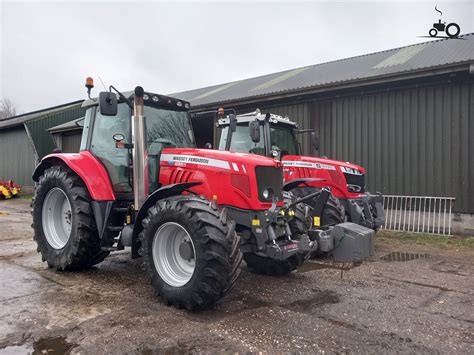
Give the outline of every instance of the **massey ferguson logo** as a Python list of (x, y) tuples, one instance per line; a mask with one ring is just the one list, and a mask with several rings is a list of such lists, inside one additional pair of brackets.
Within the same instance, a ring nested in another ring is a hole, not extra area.
[(294, 167), (309, 168), (316, 169), (333, 170), (337, 170), (334, 166), (326, 164), (297, 161), (282, 161), (284, 167)]

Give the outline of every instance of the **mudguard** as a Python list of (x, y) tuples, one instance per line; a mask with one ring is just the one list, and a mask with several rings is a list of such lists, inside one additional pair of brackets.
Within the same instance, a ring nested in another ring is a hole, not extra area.
[(303, 184), (307, 186), (310, 186), (307, 184), (312, 182), (319, 181), (324, 181), (327, 179), (319, 178), (302, 178), (294, 180), (284, 183), (283, 187), (283, 191), (289, 191)]
[[(132, 258), (138, 257), (138, 250), (139, 246), (138, 237), (143, 228), (142, 225), (142, 221), (146, 216), (149, 208), (153, 206), (157, 201), (162, 199), (177, 195), (179, 195), (184, 191), (193, 187), (201, 184), (201, 182), (190, 182), (188, 183), (181, 183), (163, 186), (155, 191), (150, 195), (148, 197), (141, 207), (136, 216), (134, 221), (133, 230), (131, 241), (132, 251)], [(125, 245), (129, 244), (126, 241), (124, 244)]]
[(84, 182), (93, 200), (100, 201), (113, 201), (116, 199), (109, 176), (105, 168), (100, 161), (93, 156), (89, 151), (81, 151), (80, 153), (68, 154), (61, 153), (48, 155), (42, 159), (41, 163), (36, 167), (32, 177), (32, 179), (36, 182), (46, 169), (52, 166), (57, 165), (62, 163), (66, 165), (78, 175)]

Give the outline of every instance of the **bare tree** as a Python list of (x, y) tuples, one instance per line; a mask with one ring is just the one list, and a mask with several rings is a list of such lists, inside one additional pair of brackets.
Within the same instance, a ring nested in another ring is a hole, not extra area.
[(17, 115), (17, 111), (12, 101), (6, 98), (5, 98), (0, 101), (0, 119), (3, 119), (15, 116)]

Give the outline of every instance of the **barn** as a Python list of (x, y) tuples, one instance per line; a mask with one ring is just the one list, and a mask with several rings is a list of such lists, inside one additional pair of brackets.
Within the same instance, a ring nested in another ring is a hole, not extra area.
[[(213, 111), (221, 106), (234, 109), (239, 113), (250, 112), (258, 108), (263, 112), (270, 112), (286, 116), (299, 123), (301, 128), (314, 128), (321, 139), (319, 155), (355, 163), (365, 167), (368, 171), (366, 183), (369, 191), (380, 191), (387, 195), (400, 196), (451, 197), (455, 203), (443, 206), (456, 213), (455, 218), (472, 218), (474, 211), (474, 113), (474, 34), (467, 34), (455, 39), (443, 39), (286, 71), (174, 94), (174, 96), (190, 101), (195, 112)], [(214, 114), (200, 116), (193, 123), (197, 135), (201, 134), (199, 142), (215, 142)], [(308, 136), (302, 143), (305, 154), (312, 154)]]
[(1, 120), (0, 121), (0, 180), (12, 179), (16, 182), (24, 186), (27, 190), (31, 190), (33, 183), (31, 177), (34, 169), (38, 161), (43, 157), (51, 152), (57, 145), (52, 136), (48, 130), (50, 128), (84, 116), (84, 111), (81, 107), (82, 100), (80, 100), (42, 110), (32, 112)]
[[(397, 211), (405, 209), (413, 211), (428, 207), (428, 213), (437, 210), (449, 214), (449, 229), (452, 221), (464, 226), (463, 233), (474, 233), (474, 65), (474, 34), (470, 33), (455, 39), (442, 39), (285, 71), (178, 93), (171, 95), (191, 102), (193, 113), (211, 112), (197, 117), (193, 122), (198, 145), (213, 141), (215, 147), (217, 136), (213, 113), (218, 107), (233, 108), (240, 114), (257, 109), (286, 116), (299, 123), (300, 128), (313, 128), (321, 138), (318, 155), (359, 164), (367, 169), (366, 185), (368, 191), (379, 191), (393, 198), (387, 202)], [(79, 149), (81, 122), (84, 112), (79, 101), (19, 116), (0, 122), (0, 178), (11, 178), (24, 185), (32, 185), (31, 173), (36, 162), (57, 145), (70, 153)], [(313, 155), (308, 136), (304, 136), (301, 144), (306, 155)]]

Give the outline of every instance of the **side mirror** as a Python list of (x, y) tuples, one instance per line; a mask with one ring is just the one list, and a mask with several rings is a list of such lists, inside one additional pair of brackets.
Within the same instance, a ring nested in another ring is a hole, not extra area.
[(311, 137), (311, 143), (316, 151), (319, 150), (319, 139), (315, 132), (313, 131), (310, 133)]
[(116, 116), (117, 114), (118, 107), (117, 102), (117, 98), (115, 94), (110, 92), (100, 92), (99, 97), (99, 104), (100, 114), (104, 116)]
[(230, 114), (232, 115), (229, 115), (229, 123), (231, 132), (235, 132), (236, 130), (237, 123), (237, 119), (235, 115), (234, 114)]
[(260, 142), (260, 124), (258, 120), (254, 120), (254, 121), (249, 122), (249, 134), (253, 142), (256, 143)]
[(114, 134), (113, 137), (114, 141), (117, 142), (123, 142), (121, 141), (125, 140), (125, 136), (123, 134), (117, 133), (119, 134)]

